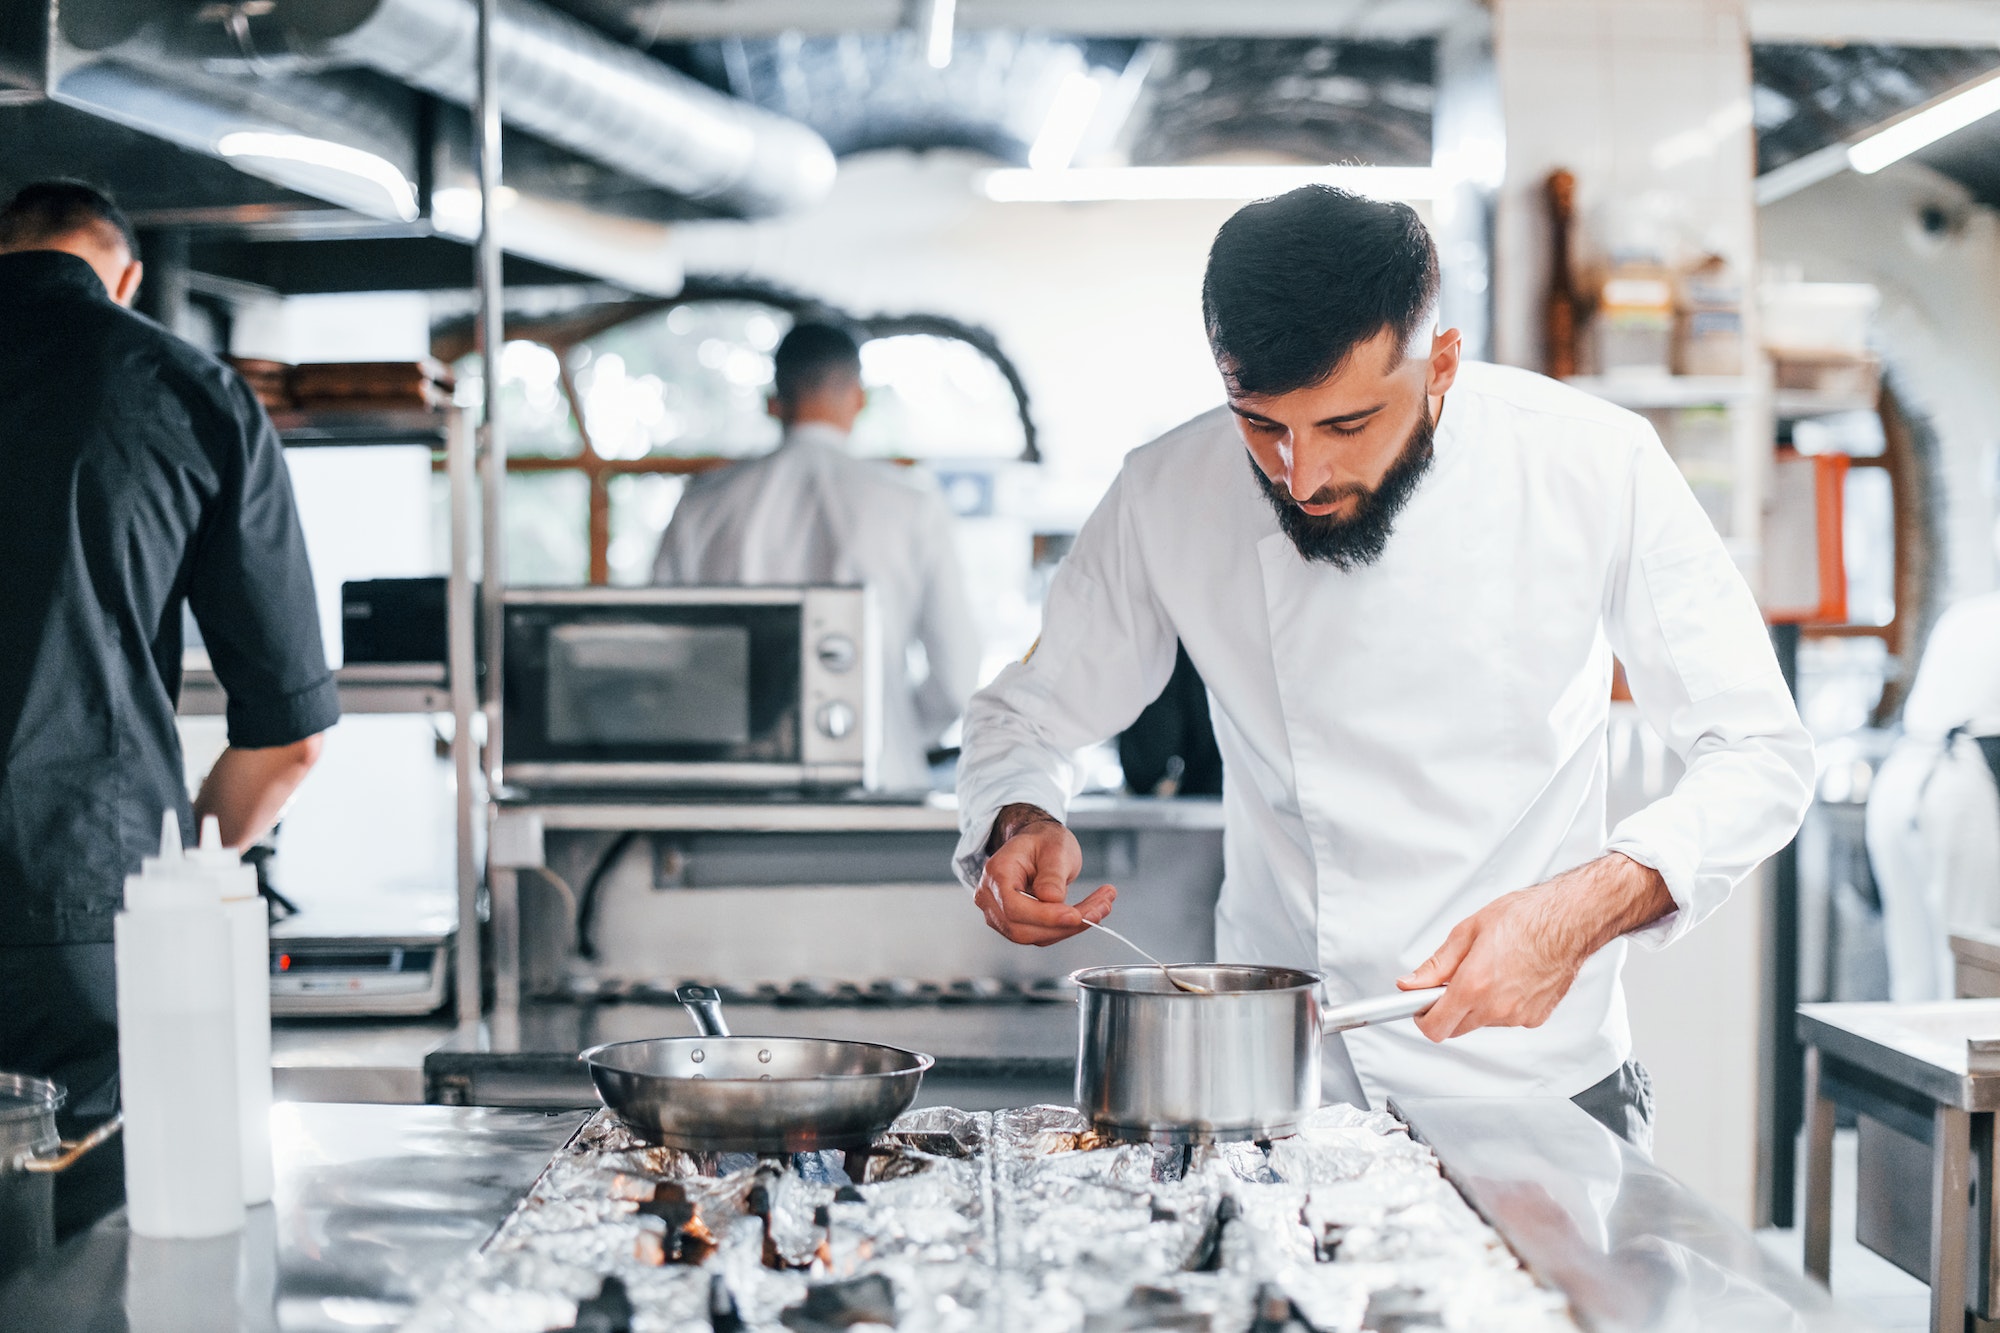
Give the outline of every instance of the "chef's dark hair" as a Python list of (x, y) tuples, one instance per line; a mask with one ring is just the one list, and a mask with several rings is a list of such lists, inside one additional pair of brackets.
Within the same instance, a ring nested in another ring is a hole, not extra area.
[(1434, 318), (1440, 274), (1434, 244), (1422, 221), (1408, 205), (1370, 199), (1324, 185), (1310, 185), (1243, 207), (1222, 225), (1211, 248), (1202, 288), (1203, 315), (1210, 345), (1231, 392), (1262, 395), (1280, 394), (1319, 384), (1341, 367), (1355, 347), (1390, 329), (1398, 349), (1406, 349)]
[(776, 348), (774, 395), (782, 402), (796, 402), (826, 389), (860, 381), (860, 347), (852, 334), (837, 325), (823, 322), (802, 322), (793, 327)]
[(31, 183), (21, 188), (0, 211), (0, 249), (17, 249), (56, 239), (92, 224), (102, 224), (117, 230), (133, 259), (139, 258), (139, 243), (130, 222), (107, 193), (81, 180), (54, 179)]

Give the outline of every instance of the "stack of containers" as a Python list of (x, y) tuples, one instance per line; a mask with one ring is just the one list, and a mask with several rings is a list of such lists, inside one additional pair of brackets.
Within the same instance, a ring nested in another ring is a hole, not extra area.
[(205, 820), (201, 848), (183, 854), (177, 817), (170, 810), (164, 818), (161, 851), (126, 881), (125, 908), (114, 923), (128, 1214), (133, 1233), (154, 1238), (198, 1238), (224, 1234), (243, 1227), (245, 1205), (266, 1202), (271, 1195), (268, 951), (268, 922), (253, 871), (222, 846), (217, 822)]

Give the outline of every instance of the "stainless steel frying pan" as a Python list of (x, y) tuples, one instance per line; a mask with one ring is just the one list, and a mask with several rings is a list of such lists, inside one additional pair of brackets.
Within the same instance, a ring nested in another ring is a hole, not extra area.
[(688, 985), (677, 994), (702, 1035), (688, 1038), (657, 1038), (600, 1045), (581, 1052), (602, 1101), (628, 1129), (650, 1142), (683, 1151), (781, 1153), (865, 1147), (913, 1102), (933, 1057), (883, 1045), (849, 1041), (729, 1035), (714, 988)]

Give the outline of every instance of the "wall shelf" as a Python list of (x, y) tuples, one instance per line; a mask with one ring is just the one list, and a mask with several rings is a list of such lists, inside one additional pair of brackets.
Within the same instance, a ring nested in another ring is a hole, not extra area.
[[(442, 662), (370, 662), (338, 669), (332, 676), (340, 687), (340, 711), (344, 713), (449, 713), (451, 709), (451, 688)], [(222, 717), (230, 702), (210, 665), (198, 659), (181, 669), (181, 717)]]
[(1775, 391), (1773, 402), (1774, 413), (1779, 419), (1793, 420), (1858, 411), (1872, 413), (1877, 410), (1876, 394), (1854, 394), (1832, 393), (1810, 390), (1780, 390)]
[(1752, 400), (1757, 390), (1756, 382), (1744, 376), (1602, 375), (1570, 377), (1564, 383), (1615, 404), (1635, 411), (1728, 406)]
[(450, 421), (449, 413), (411, 406), (398, 408), (385, 407), (356, 410), (315, 409), (274, 411), (269, 414), (283, 444), (289, 447), (346, 447), (425, 444), (440, 450), (446, 445)]

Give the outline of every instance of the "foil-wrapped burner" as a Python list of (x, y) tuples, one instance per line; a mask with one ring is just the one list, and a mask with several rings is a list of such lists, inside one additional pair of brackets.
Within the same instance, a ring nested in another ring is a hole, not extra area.
[(602, 1114), (585, 1126), (481, 1252), (448, 1275), (407, 1325), (419, 1332), (585, 1328), (604, 1292), (622, 1290), (640, 1333), (799, 1333), (892, 1326), (907, 1333), (1007, 1333), (1020, 1329), (1099, 1333), (1163, 1329), (1242, 1333), (1357, 1333), (1437, 1329), (1505, 1333), (1576, 1333), (1561, 1297), (1538, 1286), (1439, 1173), (1435, 1158), (1391, 1117), (1337, 1106), (1316, 1113), (1289, 1139), (1185, 1148), (1103, 1143), (1072, 1107), (1041, 1106), (989, 1113), (935, 1107), (906, 1113), (866, 1151), (785, 1156), (687, 1155), (645, 1146)]
[(974, 1157), (984, 1145), (986, 1138), (985, 1117), (950, 1107), (933, 1107), (910, 1110), (899, 1117), (877, 1141), (877, 1148), (903, 1148), (929, 1155), (961, 1159)]

